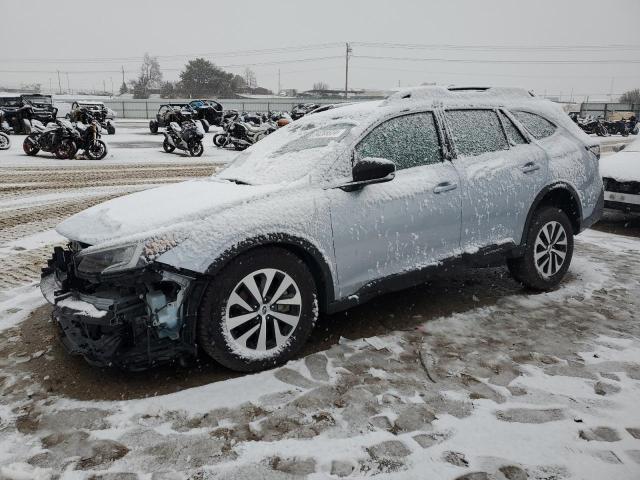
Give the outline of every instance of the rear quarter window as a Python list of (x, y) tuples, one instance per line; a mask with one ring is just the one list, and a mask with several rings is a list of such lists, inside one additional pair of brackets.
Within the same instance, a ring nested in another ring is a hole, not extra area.
[(512, 113), (534, 138), (541, 139), (551, 136), (557, 130), (557, 126), (539, 115), (527, 112), (519, 111), (513, 111)]

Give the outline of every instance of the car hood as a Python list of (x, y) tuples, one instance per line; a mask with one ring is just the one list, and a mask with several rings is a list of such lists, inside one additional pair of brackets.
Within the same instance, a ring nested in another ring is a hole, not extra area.
[(615, 154), (601, 158), (600, 163), (600, 173), (603, 178), (612, 178), (620, 182), (627, 182), (631, 181), (640, 182), (640, 139), (638, 139), (626, 146), (626, 148)]
[(254, 200), (282, 189), (283, 185), (242, 185), (213, 178), (190, 181), (147, 190), (116, 198), (92, 207), (70, 217), (56, 226), (56, 231), (67, 238), (92, 245), (115, 241), (129, 237), (134, 238), (151, 237), (159, 231), (182, 230), (188, 233), (190, 223), (236, 205)]

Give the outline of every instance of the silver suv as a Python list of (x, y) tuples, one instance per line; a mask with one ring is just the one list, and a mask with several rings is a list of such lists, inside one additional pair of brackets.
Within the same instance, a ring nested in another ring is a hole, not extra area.
[(195, 355), (200, 348), (224, 366), (243, 371), (263, 369), (286, 361), (302, 347), (321, 312), (330, 313), (356, 306), (380, 293), (422, 283), (433, 270), (457, 261), (483, 265), (505, 260), (513, 277), (529, 288), (546, 291), (557, 286), (567, 271), (573, 254), (573, 237), (599, 219), (603, 205), (603, 187), (598, 171), (599, 146), (577, 128), (559, 106), (517, 89), (452, 89), (433, 87), (404, 90), (383, 101), (354, 104), (311, 115), (286, 126), (239, 155), (230, 165), (214, 177), (165, 186), (114, 199), (72, 216), (56, 228), (70, 241), (67, 249), (57, 248), (42, 276), (42, 291), (54, 306), (53, 315), (65, 347), (95, 364), (136, 369)]

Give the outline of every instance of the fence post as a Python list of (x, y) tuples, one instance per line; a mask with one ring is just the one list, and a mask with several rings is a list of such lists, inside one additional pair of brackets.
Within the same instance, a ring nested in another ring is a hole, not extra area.
[(126, 118), (125, 111), (125, 103), (126, 102), (122, 101), (122, 117), (123, 119)]
[(144, 118), (148, 119), (149, 118), (148, 109), (148, 101), (145, 101), (145, 109), (146, 117)]
[(604, 118), (605, 122), (607, 120), (608, 104), (609, 103), (605, 103), (604, 106)]

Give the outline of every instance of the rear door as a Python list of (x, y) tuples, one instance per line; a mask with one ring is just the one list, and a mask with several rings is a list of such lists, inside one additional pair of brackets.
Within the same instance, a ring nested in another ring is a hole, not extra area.
[(389, 182), (369, 185), (357, 191), (347, 192), (337, 189), (329, 189), (334, 244), (341, 297), (351, 295), (364, 285), (377, 279), (425, 267), (452, 255), (459, 248), (461, 204), (458, 174), (450, 161), (443, 159), (443, 136), (433, 111), (400, 115), (387, 120), (374, 127), (355, 147), (354, 158), (377, 157), (394, 161), (397, 169), (395, 178)]
[(546, 185), (548, 173), (548, 161), (544, 150), (534, 143), (530, 143), (505, 112), (499, 109), (447, 109), (444, 114), (455, 149), (454, 165), (462, 180), (462, 223), (461, 246), (464, 251), (471, 253), (482, 247), (520, 242), (529, 209), (538, 193)]

